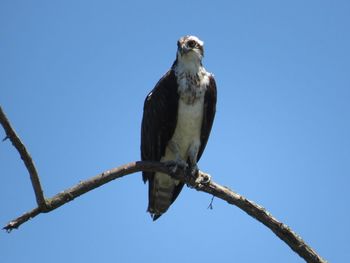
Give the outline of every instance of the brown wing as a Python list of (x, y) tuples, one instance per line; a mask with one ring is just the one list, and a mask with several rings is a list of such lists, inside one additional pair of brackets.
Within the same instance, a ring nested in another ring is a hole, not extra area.
[[(145, 99), (141, 131), (141, 159), (149, 161), (160, 161), (161, 157), (164, 156), (167, 144), (173, 135), (176, 127), (178, 106), (179, 97), (177, 90), (177, 82), (174, 71), (171, 69), (161, 78), (154, 88)], [(157, 201), (153, 192), (154, 186), (154, 172), (143, 172), (143, 182), (149, 181), (149, 200), (148, 211), (152, 211), (155, 203)], [(170, 194), (171, 196), (171, 203), (176, 199), (184, 185), (183, 183), (179, 183)], [(158, 219), (162, 214), (152, 214), (153, 220)]]
[(209, 84), (205, 95), (204, 104), (204, 108), (202, 125), (201, 132), (201, 145), (198, 153), (197, 162), (200, 159), (205, 148), (210, 134), (214, 119), (216, 111), (217, 92), (215, 80), (213, 76), (211, 74)]
[[(141, 133), (141, 159), (149, 161), (160, 161), (161, 157), (165, 154), (166, 145), (173, 135), (176, 126), (178, 103), (179, 97), (177, 91), (177, 83), (174, 71), (171, 69), (161, 78), (154, 88), (148, 95), (145, 100), (144, 105)], [(144, 182), (153, 180), (154, 173), (148, 172), (143, 172), (143, 178)]]

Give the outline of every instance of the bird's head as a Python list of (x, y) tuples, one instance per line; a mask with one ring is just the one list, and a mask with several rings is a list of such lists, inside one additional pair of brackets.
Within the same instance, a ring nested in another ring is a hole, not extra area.
[(177, 43), (178, 48), (177, 53), (177, 59), (182, 60), (190, 60), (195, 61), (201, 63), (201, 61), (204, 55), (204, 47), (203, 49), (204, 43), (200, 39), (195, 36), (194, 36), (187, 35), (180, 38)]

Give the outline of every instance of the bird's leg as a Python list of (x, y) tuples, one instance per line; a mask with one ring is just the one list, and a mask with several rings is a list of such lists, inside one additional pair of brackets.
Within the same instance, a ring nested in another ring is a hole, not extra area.
[(198, 177), (198, 173), (199, 171), (197, 163), (197, 159), (199, 147), (199, 144), (195, 143), (193, 143), (189, 149), (188, 154), (188, 160), (189, 166), (186, 172), (186, 175), (190, 181), (196, 181)]
[(192, 163), (191, 160), (186, 170), (186, 175), (188, 178), (188, 179), (192, 180), (196, 180), (198, 176), (199, 168), (198, 170), (198, 165), (196, 163)]
[(179, 148), (177, 144), (175, 142), (171, 141), (170, 140), (168, 147), (171, 153), (174, 157), (173, 159), (166, 161), (165, 160), (165, 165), (168, 166), (172, 174), (176, 174), (179, 168), (183, 170), (187, 169), (188, 165), (181, 157), (179, 152)]
[(197, 158), (198, 154), (199, 146), (198, 144), (194, 144), (190, 147), (189, 152), (189, 166), (188, 170), (187, 175), (192, 182), (193, 179), (196, 186), (197, 186), (209, 183), (211, 179), (210, 175), (199, 171), (197, 163)]

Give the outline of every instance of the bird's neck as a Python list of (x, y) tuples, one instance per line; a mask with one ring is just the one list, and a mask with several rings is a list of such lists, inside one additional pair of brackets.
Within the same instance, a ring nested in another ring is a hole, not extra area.
[(196, 56), (178, 56), (176, 61), (174, 65), (174, 68), (176, 75), (182, 75), (182, 74), (195, 76), (199, 74), (203, 69), (201, 59)]
[(178, 57), (174, 64), (173, 69), (175, 73), (177, 79), (178, 87), (178, 92), (182, 101), (186, 104), (190, 104), (192, 105), (202, 97), (207, 86), (209, 82), (209, 74), (204, 68), (201, 63), (201, 60), (178, 59)]

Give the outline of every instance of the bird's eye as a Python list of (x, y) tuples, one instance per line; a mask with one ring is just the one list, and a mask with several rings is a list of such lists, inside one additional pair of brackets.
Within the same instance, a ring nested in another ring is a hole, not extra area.
[(196, 45), (196, 41), (192, 40), (190, 40), (187, 42), (187, 46), (190, 48), (194, 48)]

